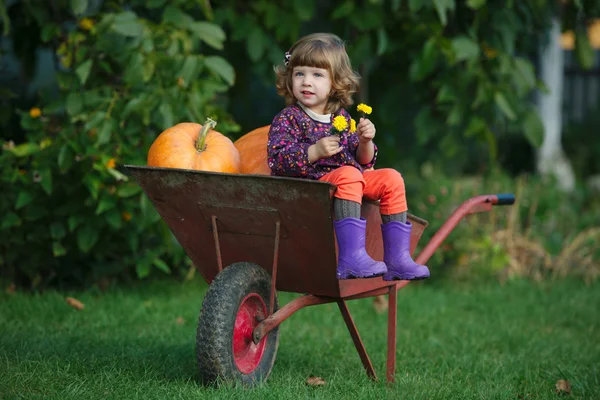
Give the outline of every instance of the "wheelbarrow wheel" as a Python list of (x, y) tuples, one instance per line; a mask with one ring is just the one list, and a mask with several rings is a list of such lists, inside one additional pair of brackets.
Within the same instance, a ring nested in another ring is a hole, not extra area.
[[(271, 280), (269, 274), (257, 264), (246, 262), (233, 263), (219, 273), (210, 286), (204, 298), (198, 324), (196, 347), (200, 376), (205, 385), (221, 381), (234, 383), (239, 382), (246, 386), (252, 386), (267, 379), (272, 369), (276, 356), (279, 335), (277, 327), (255, 345), (252, 339), (253, 330), (268, 314), (270, 303)], [(278, 302), (276, 294), (274, 300), (274, 310), (278, 310)]]

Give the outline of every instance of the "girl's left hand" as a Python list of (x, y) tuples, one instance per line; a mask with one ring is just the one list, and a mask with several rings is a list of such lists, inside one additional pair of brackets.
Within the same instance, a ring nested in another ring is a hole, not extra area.
[(370, 120), (365, 118), (361, 118), (357, 126), (356, 132), (361, 142), (367, 142), (372, 141), (375, 136), (376, 130), (374, 124)]

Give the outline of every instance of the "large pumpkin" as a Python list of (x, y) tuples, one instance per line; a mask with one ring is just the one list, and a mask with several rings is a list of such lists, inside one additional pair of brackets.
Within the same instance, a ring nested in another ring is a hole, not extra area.
[(216, 125), (215, 121), (208, 119), (204, 125), (196, 123), (180, 123), (162, 132), (155, 140), (149, 149), (147, 162), (149, 166), (198, 170), (229, 173), (240, 173), (240, 155), (230, 139), (213, 129)]
[(270, 175), (271, 171), (268, 165), (267, 158), (267, 144), (270, 125), (258, 128), (244, 135), (234, 142), (234, 144), (239, 153), (241, 162), (241, 172), (244, 174), (249, 174)]

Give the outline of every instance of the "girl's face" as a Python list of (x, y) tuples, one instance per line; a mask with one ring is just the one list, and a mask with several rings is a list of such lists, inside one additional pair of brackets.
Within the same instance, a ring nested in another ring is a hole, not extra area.
[(328, 100), (332, 85), (329, 73), (326, 69), (303, 66), (298, 66), (293, 68), (292, 84), (293, 82), (293, 94), (295, 98), (307, 108), (318, 114), (325, 114), (324, 110)]

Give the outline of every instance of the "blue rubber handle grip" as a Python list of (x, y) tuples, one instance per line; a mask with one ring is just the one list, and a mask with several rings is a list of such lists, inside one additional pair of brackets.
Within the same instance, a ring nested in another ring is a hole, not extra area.
[(498, 201), (495, 205), (510, 205), (514, 204), (515, 200), (515, 198), (514, 194), (508, 193), (504, 194), (496, 194)]

